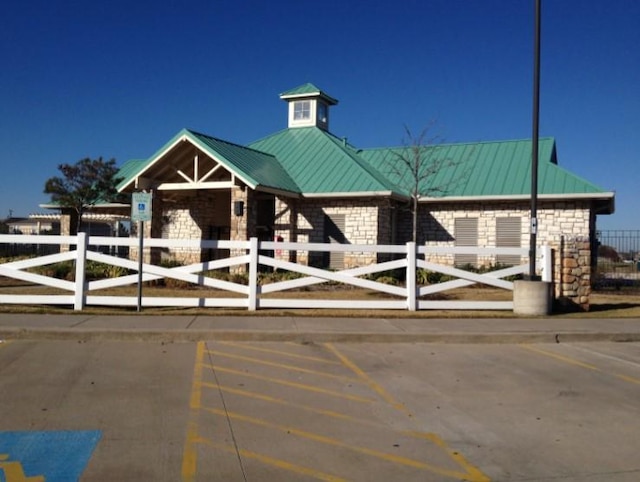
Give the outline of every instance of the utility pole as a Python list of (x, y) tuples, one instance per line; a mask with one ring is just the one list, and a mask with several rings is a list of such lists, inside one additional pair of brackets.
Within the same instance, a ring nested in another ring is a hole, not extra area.
[(529, 280), (535, 280), (540, 278), (536, 276), (536, 251), (538, 224), (537, 215), (538, 181), (539, 115), (540, 71), (540, 42), (541, 20), (541, 0), (534, 0), (535, 6), (534, 41), (533, 95), (532, 149), (531, 162), (531, 214), (529, 260)]

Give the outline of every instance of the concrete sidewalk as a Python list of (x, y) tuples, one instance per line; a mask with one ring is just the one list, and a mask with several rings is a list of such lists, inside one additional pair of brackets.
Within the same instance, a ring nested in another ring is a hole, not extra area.
[(627, 319), (479, 318), (439, 319), (386, 318), (298, 317), (178, 315), (154, 316), (149, 315), (17, 314), (0, 314), (0, 340), (24, 339), (35, 340), (79, 340), (184, 341), (216, 340), (239, 341), (351, 342), (424, 342), (447, 343), (551, 343), (591, 341), (640, 342), (640, 319), (632, 318)]

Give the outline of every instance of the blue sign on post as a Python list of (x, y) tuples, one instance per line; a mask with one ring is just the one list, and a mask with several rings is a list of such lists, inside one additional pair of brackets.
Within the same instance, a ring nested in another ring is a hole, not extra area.
[(132, 194), (131, 213), (131, 221), (135, 222), (138, 221), (151, 221), (152, 207), (152, 193), (136, 192)]

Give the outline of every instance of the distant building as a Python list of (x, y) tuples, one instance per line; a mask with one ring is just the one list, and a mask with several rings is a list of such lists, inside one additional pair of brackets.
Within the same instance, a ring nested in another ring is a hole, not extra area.
[[(37, 235), (48, 234), (57, 235), (61, 234), (61, 226), (64, 215), (57, 213), (42, 213), (38, 214), (31, 214), (26, 218), (10, 218), (4, 221), (9, 229), (9, 234)], [(80, 230), (90, 235), (99, 236), (122, 236), (128, 234), (128, 216), (113, 214), (94, 212), (84, 214)]]

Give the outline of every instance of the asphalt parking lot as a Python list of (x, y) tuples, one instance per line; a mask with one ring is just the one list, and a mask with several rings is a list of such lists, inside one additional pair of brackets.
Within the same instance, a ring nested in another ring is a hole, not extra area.
[(50, 341), (11, 340), (0, 344), (0, 481), (42, 481), (300, 481), (307, 480), (354, 481), (640, 481), (640, 343), (495, 344), (218, 342)]

